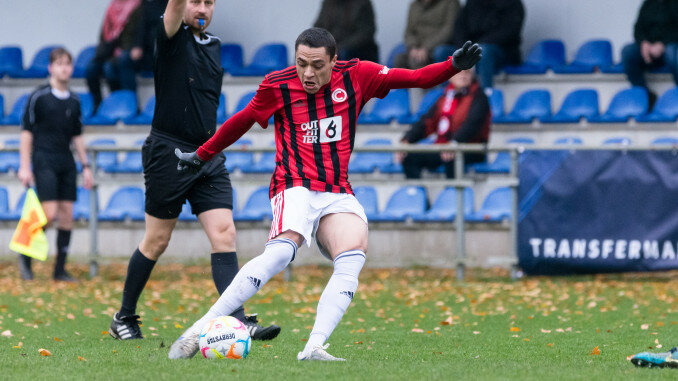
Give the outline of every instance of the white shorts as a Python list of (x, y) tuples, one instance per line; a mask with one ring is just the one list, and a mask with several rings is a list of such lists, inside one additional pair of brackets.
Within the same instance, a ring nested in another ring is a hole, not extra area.
[[(311, 244), (311, 239), (315, 237), (320, 219), (325, 215), (337, 213), (352, 213), (358, 216), (367, 224), (368, 222), (362, 206), (354, 196), (349, 194), (312, 191), (302, 187), (293, 187), (277, 194), (271, 201), (273, 217), (269, 240), (288, 230), (294, 231), (302, 235), (309, 248)], [(318, 243), (319, 250), (324, 256), (331, 259), (329, 253)]]

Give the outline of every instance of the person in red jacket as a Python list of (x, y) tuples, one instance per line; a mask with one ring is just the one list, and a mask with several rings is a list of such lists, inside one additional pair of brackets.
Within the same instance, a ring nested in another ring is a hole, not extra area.
[[(451, 77), (443, 94), (421, 119), (413, 124), (401, 140), (403, 144), (415, 143), (429, 137), (433, 137), (435, 145), (452, 142), (465, 143), (487, 143), (490, 129), (491, 113), (487, 97), (480, 87), (473, 70), (465, 70)], [(405, 156), (401, 154), (397, 155), (397, 159), (402, 162), (403, 167), (406, 178), (421, 178), (421, 172), (424, 167), (433, 172), (441, 165), (445, 165), (445, 173), (447, 178), (454, 178), (454, 152), (443, 152), (441, 153), (411, 153)], [(464, 164), (484, 162), (486, 158), (484, 153), (468, 153), (464, 155)]]
[(212, 138), (191, 153), (175, 152), (179, 160), (177, 169), (197, 171), (209, 160), (234, 142), (253, 126), (255, 122), (266, 129), (270, 116), (275, 120), (276, 164), (270, 188), (273, 219), (270, 236), (263, 253), (245, 264), (221, 296), (205, 315), (184, 332), (170, 348), (168, 357), (172, 359), (190, 358), (197, 353), (199, 336), (203, 325), (215, 317), (227, 315), (256, 293), (265, 283), (282, 270), (294, 259), (298, 247), (315, 239), (322, 254), (333, 261), (334, 271), (319, 300), (315, 323), (304, 350), (297, 355), (297, 360), (343, 361), (326, 352), (325, 342), (338, 324), (354, 296), (358, 285), (358, 276), (365, 262), (368, 236), (367, 219), (363, 209), (353, 194), (347, 171), (350, 155), (354, 145), (357, 118), (366, 102), (375, 97), (384, 98), (391, 89), (417, 87), (429, 88), (440, 84), (458, 72), (473, 67), (481, 57), (481, 47), (469, 41), (444, 62), (429, 65), (417, 70), (393, 69), (373, 62), (357, 60), (337, 61), (337, 46), (333, 36), (326, 29), (310, 28), (301, 33), (295, 43), (295, 66), (267, 75), (250, 103), (224, 123)]

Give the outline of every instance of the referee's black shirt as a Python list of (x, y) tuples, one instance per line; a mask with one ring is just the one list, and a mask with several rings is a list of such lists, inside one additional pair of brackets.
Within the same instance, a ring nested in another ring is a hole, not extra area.
[(72, 155), (70, 148), (70, 143), (73, 137), (82, 134), (82, 127), (80, 105), (78, 96), (69, 91), (68, 97), (64, 99), (58, 98), (50, 85), (46, 84), (35, 90), (29, 97), (23, 117), (22, 129), (33, 133), (33, 153), (46, 153)]
[(204, 35), (202, 40), (196, 38), (189, 27), (182, 22), (180, 28), (172, 38), (168, 38), (162, 21), (159, 26), (160, 30), (157, 37), (154, 64), (154, 72), (156, 103), (152, 125), (152, 130), (197, 147), (209, 139), (214, 133), (217, 127), (216, 115), (221, 91), (223, 71), (220, 58), (220, 39), (211, 35)]

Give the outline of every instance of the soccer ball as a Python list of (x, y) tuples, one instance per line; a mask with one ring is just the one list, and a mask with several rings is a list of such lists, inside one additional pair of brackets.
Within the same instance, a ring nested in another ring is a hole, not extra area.
[(210, 359), (222, 359), (226, 358), (231, 359), (243, 359), (249, 354), (251, 346), (251, 339), (246, 327), (241, 321), (234, 317), (230, 316), (220, 316), (209, 321), (203, 328), (199, 337), (199, 345), (200, 351), (205, 358)]

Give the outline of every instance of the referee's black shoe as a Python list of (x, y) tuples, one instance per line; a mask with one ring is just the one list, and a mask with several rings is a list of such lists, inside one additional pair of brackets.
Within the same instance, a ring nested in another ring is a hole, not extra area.
[(119, 317), (117, 312), (114, 316), (109, 329), (109, 334), (114, 338), (120, 340), (139, 339), (143, 339), (139, 325), (141, 322), (138, 315), (135, 315), (120, 317)]
[(242, 321), (247, 328), (251, 338), (254, 340), (271, 340), (275, 338), (280, 332), (281, 328), (277, 325), (273, 325), (266, 327), (264, 327), (258, 324), (257, 314), (245, 316), (245, 321)]

